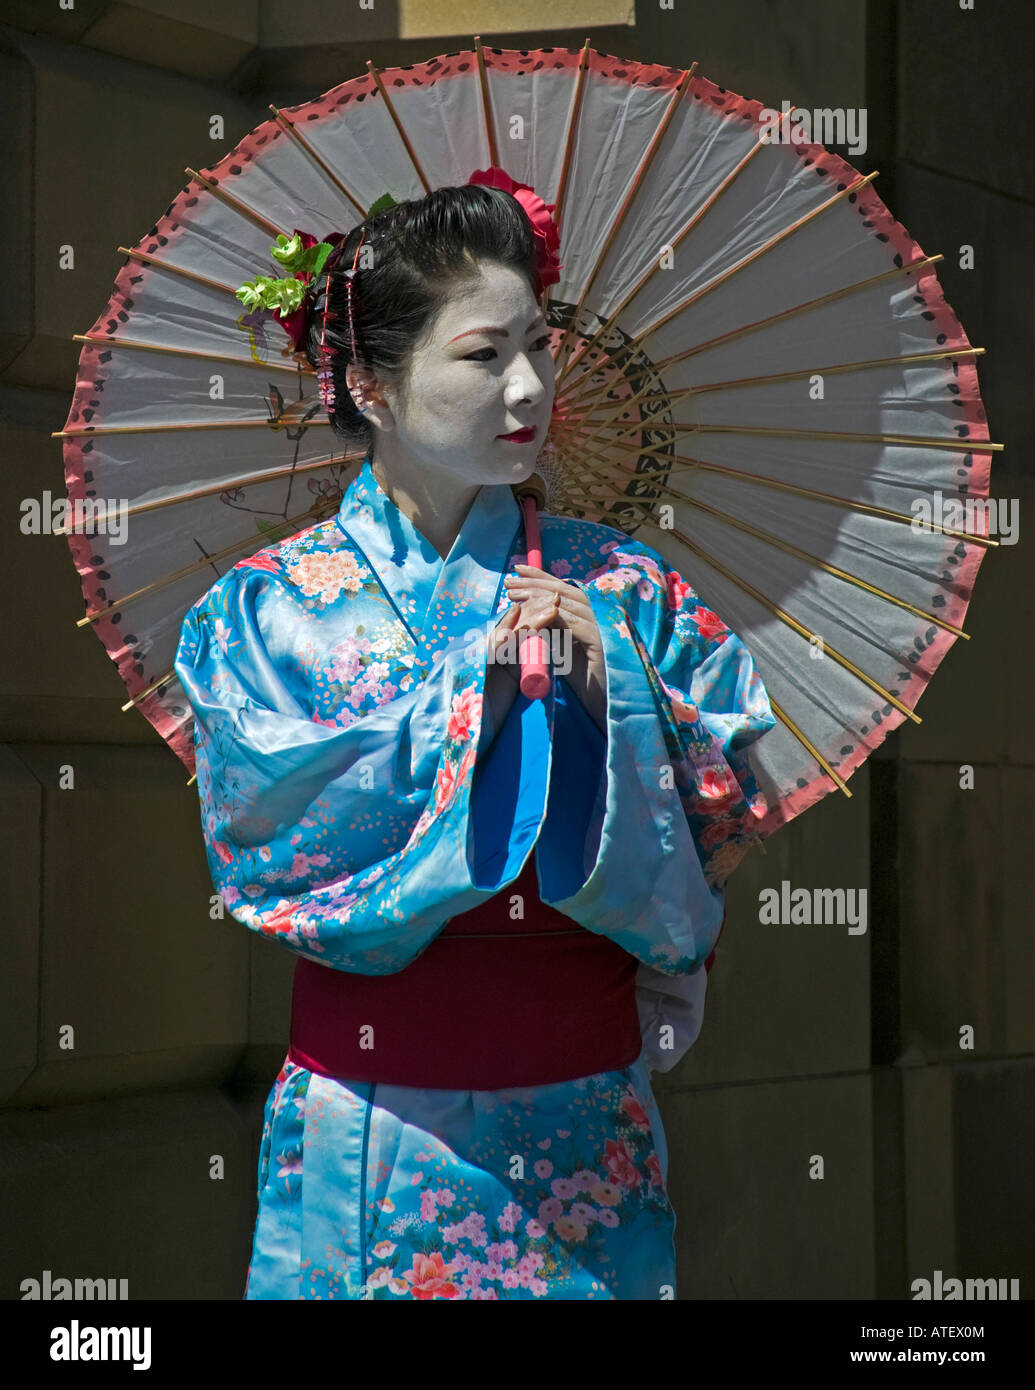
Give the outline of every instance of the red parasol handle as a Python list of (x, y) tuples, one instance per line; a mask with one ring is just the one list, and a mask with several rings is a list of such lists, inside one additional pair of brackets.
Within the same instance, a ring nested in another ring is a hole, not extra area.
[[(540, 633), (528, 633), (522, 639), (520, 647), (520, 690), (529, 700), (544, 699), (549, 690), (551, 681), (548, 665), (546, 644)], [(542, 569), (542, 545), (535, 496), (526, 495), (521, 498), (524, 515), (525, 533), (527, 548), (527, 564), (534, 568)]]

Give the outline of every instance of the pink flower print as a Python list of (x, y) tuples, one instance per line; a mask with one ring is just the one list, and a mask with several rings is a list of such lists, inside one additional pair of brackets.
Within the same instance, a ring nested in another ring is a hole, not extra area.
[(388, 1259), (395, 1251), (397, 1247), (395, 1243), (387, 1240), (383, 1240), (372, 1247), (372, 1252), (377, 1259)]
[(501, 1243), (501, 1258), (512, 1260), (516, 1259), (518, 1252), (516, 1244), (512, 1240), (508, 1240)]
[(277, 1162), (281, 1165), (278, 1171), (277, 1177), (292, 1175), (302, 1175), (302, 1155), (300, 1151), (296, 1153), (287, 1155), (281, 1154), (277, 1156)]
[[(485, 1227), (485, 1218), (483, 1214), (474, 1210), (468, 1214), (463, 1224), (467, 1230), (469, 1238), (475, 1233), (484, 1235)], [(484, 1245), (486, 1240), (482, 1239), (479, 1244)]]
[(725, 801), (739, 792), (740, 787), (728, 765), (714, 765), (706, 769), (700, 780), (700, 794), (711, 801)]
[(225, 863), (229, 864), (233, 862), (233, 853), (225, 843), (218, 841), (213, 841), (213, 848), (219, 858)]
[(619, 567), (601, 575), (595, 582), (597, 588), (604, 592), (620, 592), (637, 582), (639, 577), (635, 569)]
[(457, 773), (458, 784), (462, 784), (466, 779), (470, 771), (476, 760), (477, 752), (475, 747), (472, 743), (466, 751), (459, 765)]
[(529, 1281), (529, 1287), (534, 1296), (539, 1297), (545, 1296), (548, 1292), (548, 1285), (546, 1281), (541, 1279), (536, 1278)]
[(480, 724), (482, 711), (482, 697), (473, 684), (459, 694), (452, 697), (451, 712), (447, 727), (447, 734), (449, 738), (467, 739), (477, 730)]
[(556, 1131), (557, 1136), (563, 1139), (570, 1137), (572, 1131), (568, 1130), (564, 1130), (558, 1129)]
[(424, 1176), (423, 1172), (416, 1172), (411, 1178), (411, 1185), (418, 1186), (422, 1181)]
[(262, 932), (269, 934), (290, 934), (295, 932), (296, 928), (293, 918), (293, 914), (296, 905), (286, 899), (280, 899), (270, 914), (262, 916)]
[(717, 637), (724, 638), (730, 636), (730, 631), (716, 614), (703, 606), (699, 605), (693, 612), (691, 616), (702, 636), (706, 641)]
[(453, 1298), (457, 1296), (457, 1286), (450, 1281), (449, 1277), (454, 1272), (452, 1266), (445, 1263), (440, 1252), (434, 1252), (429, 1255), (414, 1252), (414, 1264), (411, 1269), (403, 1272), (403, 1276), (410, 1284), (413, 1298), (421, 1300), (440, 1298)]
[(620, 1108), (633, 1122), (639, 1128), (643, 1130), (649, 1130), (649, 1122), (645, 1111), (641, 1103), (631, 1090), (627, 1090), (622, 1100)]
[(599, 553), (602, 554), (608, 554), (619, 547), (620, 542), (616, 541), (610, 541), (600, 546)]
[(647, 1158), (646, 1162), (646, 1166), (650, 1174), (650, 1186), (663, 1189), (664, 1185), (660, 1162), (657, 1153), (652, 1151)]
[(572, 1219), (587, 1227), (597, 1220), (597, 1212), (592, 1206), (583, 1202), (575, 1202), (570, 1206), (569, 1214)]
[(447, 1188), (442, 1188), (437, 1190), (433, 1193), (435, 1200), (439, 1207), (449, 1207), (454, 1203), (456, 1196), (455, 1192)]
[(604, 1181), (598, 1181), (588, 1194), (599, 1207), (610, 1207), (618, 1205), (622, 1200), (622, 1191), (611, 1183)]
[(554, 1223), (557, 1234), (562, 1240), (579, 1242), (585, 1240), (587, 1233), (587, 1229), (583, 1224), (572, 1219), (570, 1215), (561, 1217)]
[(421, 1193), (420, 1213), (422, 1221), (427, 1222), (431, 1222), (435, 1221), (437, 1213), (436, 1203), (433, 1195), (428, 1189)]
[(687, 700), (679, 690), (669, 686), (663, 682), (664, 688), (669, 697), (673, 714), (678, 723), (695, 723), (700, 716), (698, 707), (691, 701)]
[(288, 566), (290, 578), (306, 596), (315, 597), (328, 604), (336, 601), (343, 591), (353, 594), (358, 593), (365, 578), (369, 577), (369, 573), (347, 549), (330, 553), (314, 552), (300, 558)]
[(625, 1139), (613, 1140), (605, 1140), (605, 1165), (611, 1178), (617, 1186), (631, 1188), (639, 1186), (640, 1176), (636, 1167), (634, 1155), (629, 1149)]
[(547, 1159), (539, 1159), (533, 1166), (536, 1176), (542, 1179), (549, 1178), (553, 1171), (553, 1165), (551, 1161)]
[(392, 1277), (391, 1268), (387, 1265), (382, 1265), (375, 1269), (367, 1279), (367, 1286), (370, 1288), (377, 1288), (388, 1284)]
[(579, 1187), (568, 1178), (559, 1177), (552, 1182), (550, 1189), (556, 1198), (564, 1200), (569, 1200), (578, 1195)]
[(253, 568), (274, 573), (278, 573), (281, 567), (278, 561), (273, 558), (269, 553), (261, 551), (238, 562), (233, 568)]
[(451, 801), (456, 786), (457, 774), (456, 765), (446, 761), (443, 767), (438, 770), (436, 777), (435, 803), (435, 812), (440, 813)]
[(528, 1236), (532, 1239), (542, 1238), (546, 1233), (546, 1227), (539, 1219), (533, 1218), (526, 1223), (525, 1229)]
[(587, 1169), (581, 1169), (572, 1174), (572, 1180), (576, 1185), (579, 1191), (586, 1192), (596, 1185), (599, 1180), (598, 1176), (594, 1171)]
[(517, 1271), (513, 1269), (508, 1269), (503, 1272), (502, 1281), (503, 1289), (513, 1289), (519, 1287), (519, 1277)]
[(370, 639), (350, 636), (331, 649), (331, 659), (328, 665), (328, 672), (332, 679), (345, 683), (351, 682), (358, 674), (361, 666), (360, 657), (370, 652)]
[(682, 580), (678, 572), (672, 571), (665, 574), (668, 608), (677, 611), (682, 608), (685, 598), (693, 592), (690, 584)]
[(606, 1228), (616, 1228), (620, 1223), (618, 1215), (615, 1211), (609, 1208), (604, 1208), (596, 1213), (598, 1223)]
[(562, 578), (571, 573), (572, 566), (569, 561), (563, 558), (559, 558), (551, 562), (549, 567), (550, 571), (555, 577)]
[(654, 591), (654, 587), (649, 579), (643, 578), (637, 584), (637, 594), (642, 600), (646, 602), (652, 599)]
[(514, 1231), (516, 1227), (517, 1221), (521, 1214), (521, 1208), (517, 1203), (509, 1202), (506, 1206), (497, 1223), (500, 1230), (510, 1233)]
[(546, 1226), (553, 1222), (563, 1214), (563, 1207), (561, 1201), (551, 1197), (540, 1202), (537, 1213), (540, 1221)]

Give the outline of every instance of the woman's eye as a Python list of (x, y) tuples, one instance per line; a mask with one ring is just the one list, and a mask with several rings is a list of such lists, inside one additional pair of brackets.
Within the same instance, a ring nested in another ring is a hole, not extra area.
[[(496, 350), (492, 348), (488, 347), (467, 355), (464, 360), (488, 361), (496, 356)], [(536, 341), (532, 350), (537, 352), (545, 350), (549, 347), (551, 340), (551, 334), (546, 334)], [(490, 357), (481, 356), (486, 353), (490, 354)]]

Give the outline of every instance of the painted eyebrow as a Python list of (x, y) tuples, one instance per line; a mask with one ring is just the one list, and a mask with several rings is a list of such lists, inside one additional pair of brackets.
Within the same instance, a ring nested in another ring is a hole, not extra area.
[[(509, 338), (509, 331), (500, 327), (480, 327), (467, 330), (448, 341), (452, 343), (465, 336), (476, 333), (494, 334)], [(540, 313), (532, 322), (525, 331), (527, 335), (542, 320), (544, 327), (548, 327), (545, 320)]]

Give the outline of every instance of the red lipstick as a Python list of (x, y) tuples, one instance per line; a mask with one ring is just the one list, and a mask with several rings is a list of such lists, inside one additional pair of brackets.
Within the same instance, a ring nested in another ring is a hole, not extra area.
[(524, 429), (510, 434), (497, 436), (498, 438), (514, 442), (530, 442), (535, 438), (536, 432), (535, 427)]

